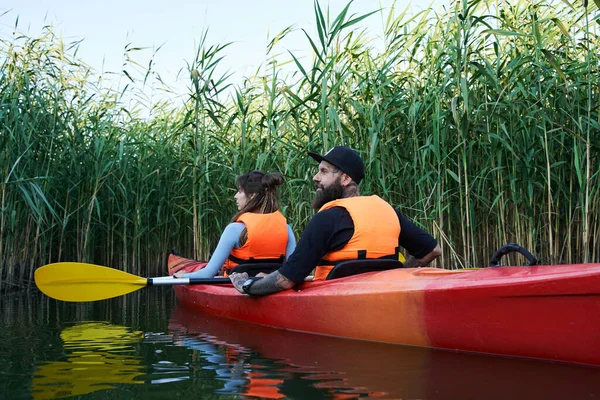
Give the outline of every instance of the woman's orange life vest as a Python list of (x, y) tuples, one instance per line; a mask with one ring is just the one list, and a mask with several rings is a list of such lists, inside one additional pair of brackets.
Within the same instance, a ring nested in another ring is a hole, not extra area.
[(239, 216), (236, 222), (243, 222), (247, 232), (247, 239), (245, 243), (242, 247), (232, 249), (229, 256), (224, 265), (225, 271), (225, 276), (227, 276), (227, 271), (240, 264), (250, 262), (277, 262), (284, 263), (288, 238), (287, 222), (285, 217), (278, 211), (275, 212), (266, 214), (252, 213), (245, 213)]
[(364, 259), (372, 259), (398, 255), (398, 240), (401, 230), (398, 217), (392, 206), (374, 194), (373, 196), (361, 196), (339, 199), (326, 203), (318, 212), (334, 207), (342, 207), (346, 209), (352, 219), (354, 226), (354, 234), (345, 246), (341, 249), (328, 252), (323, 258), (320, 265), (315, 269), (314, 280), (325, 280), (327, 276), (336, 263), (347, 260)]

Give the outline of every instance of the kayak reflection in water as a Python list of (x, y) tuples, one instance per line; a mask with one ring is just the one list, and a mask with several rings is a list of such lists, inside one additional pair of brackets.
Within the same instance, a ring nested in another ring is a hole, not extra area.
[[(217, 379), (223, 381), (223, 388), (215, 389), (215, 393), (238, 395), (248, 398), (275, 399), (288, 398), (329, 398), (336, 399), (349, 398), (378, 397), (376, 391), (367, 390), (373, 375), (361, 369), (362, 361), (371, 351), (356, 353), (353, 348), (336, 349), (336, 343), (364, 346), (373, 344), (354, 341), (340, 341), (336, 339), (281, 330), (198, 313), (178, 305), (172, 314), (169, 324), (169, 331), (174, 344), (192, 349), (192, 362), (200, 361), (203, 369), (214, 371)], [(352, 367), (348, 369), (338, 364), (346, 359), (345, 355), (351, 355), (352, 359), (349, 363)], [(381, 365), (376, 364), (377, 377), (381, 374)], [(352, 376), (361, 376), (355, 387)], [(394, 380), (387, 375), (384, 380), (393, 384)], [(191, 376), (190, 379), (205, 379)], [(390, 374), (394, 375), (396, 371), (390, 370)]]
[(293, 231), (280, 211), (278, 186), (282, 185), (284, 181), (283, 175), (278, 172), (266, 174), (256, 170), (237, 177), (237, 192), (234, 197), (239, 211), (232, 219), (230, 224), (226, 227), (210, 260), (204, 267), (191, 273), (180, 271), (185, 265), (176, 265), (169, 273), (178, 278), (212, 278), (221, 271), (226, 277), (229, 270), (240, 264), (254, 261), (282, 263), (295, 249), (296, 243)]
[(310, 152), (308, 154), (319, 163), (318, 171), (313, 178), (316, 188), (316, 193), (312, 203), (313, 208), (318, 211), (309, 222), (300, 239), (296, 250), (283, 265), (280, 269), (260, 279), (249, 279), (248, 273), (232, 273), (230, 279), (239, 292), (257, 296), (275, 293), (301, 283), (316, 268), (313, 280), (324, 280), (336, 264), (341, 261), (363, 259), (400, 259), (399, 247), (406, 249), (410, 255), (404, 262), (404, 267), (419, 267), (427, 265), (441, 254), (441, 250), (436, 240), (429, 234), (418, 227), (388, 203), (377, 196), (360, 196), (358, 186), (365, 174), (363, 161), (356, 151), (345, 146), (337, 146), (324, 155)]
[(279, 390), (278, 386), (284, 382), (282, 379), (270, 379), (263, 373), (256, 371), (262, 366), (250, 364), (247, 359), (250, 354), (249, 350), (241, 346), (224, 342), (208, 335), (201, 335), (194, 337), (183, 335), (179, 332), (174, 335), (174, 344), (198, 351), (203, 359), (211, 364), (203, 368), (214, 370), (217, 379), (224, 382), (223, 388), (215, 391), (216, 393), (235, 394), (267, 399), (278, 399), (286, 397)]

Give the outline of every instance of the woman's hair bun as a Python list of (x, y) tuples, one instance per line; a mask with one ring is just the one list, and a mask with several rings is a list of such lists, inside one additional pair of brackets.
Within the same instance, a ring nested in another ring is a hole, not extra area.
[(274, 189), (278, 186), (282, 185), (284, 183), (284, 179), (283, 175), (279, 172), (272, 172), (274, 173), (269, 173), (264, 175), (261, 182), (263, 186), (269, 190)]

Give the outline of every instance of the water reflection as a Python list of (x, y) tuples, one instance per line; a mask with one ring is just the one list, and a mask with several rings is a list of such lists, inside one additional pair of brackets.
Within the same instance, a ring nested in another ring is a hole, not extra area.
[(225, 381), (221, 392), (266, 398), (347, 398), (370, 397), (395, 399), (401, 398), (438, 399), (545, 399), (588, 398), (600, 395), (600, 369), (530, 360), (521, 360), (456, 353), (348, 340), (290, 332), (206, 315), (177, 306), (168, 325), (176, 344), (192, 349), (196, 357), (204, 358), (217, 372), (218, 379)]
[(373, 397), (379, 399), (543, 399), (600, 398), (600, 369), (543, 362), (471, 355), (347, 340), (283, 331), (193, 312), (176, 305), (172, 290), (151, 289), (99, 303), (62, 303), (26, 293), (21, 296), (0, 298), (0, 398), (31, 399), (70, 397), (104, 399), (180, 399), (209, 398), (223, 400), (244, 398), (339, 399)]
[[(202, 365), (202, 369), (215, 371), (215, 379), (223, 383), (223, 387), (214, 391), (218, 393), (229, 394), (240, 394), (268, 399), (277, 399), (285, 397), (279, 391), (278, 386), (284, 382), (281, 376), (277, 376), (270, 380), (268, 374), (260, 371), (267, 366), (258, 364), (251, 364), (251, 353), (243, 347), (234, 344), (230, 344), (210, 335), (202, 334), (197, 337), (190, 337), (177, 332), (174, 338), (174, 344), (188, 348), (192, 350), (192, 365)], [(270, 371), (269, 375), (281, 375), (275, 371)], [(179, 332), (180, 327), (174, 327)]]
[(142, 331), (133, 331), (129, 328), (101, 322), (88, 322), (65, 328), (60, 334), (67, 357), (67, 361), (52, 361), (43, 363), (37, 367), (31, 385), (34, 399), (54, 399), (91, 393), (95, 391), (115, 388), (115, 384), (141, 384), (145, 382), (135, 379), (145, 374), (141, 358), (135, 354), (135, 345), (141, 342), (144, 336)]

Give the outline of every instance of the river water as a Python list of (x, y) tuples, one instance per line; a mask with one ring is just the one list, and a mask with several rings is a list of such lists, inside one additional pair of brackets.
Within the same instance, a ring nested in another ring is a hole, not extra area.
[(67, 303), (55, 301), (35, 291), (1, 295), (0, 303), (0, 399), (55, 399), (62, 398), (135, 399), (241, 399), (350, 399), (371, 397), (383, 399), (600, 399), (600, 368), (441, 351), (347, 340), (283, 331), (192, 312), (177, 304), (172, 289), (165, 287), (152, 287), (119, 298), (93, 303)]

